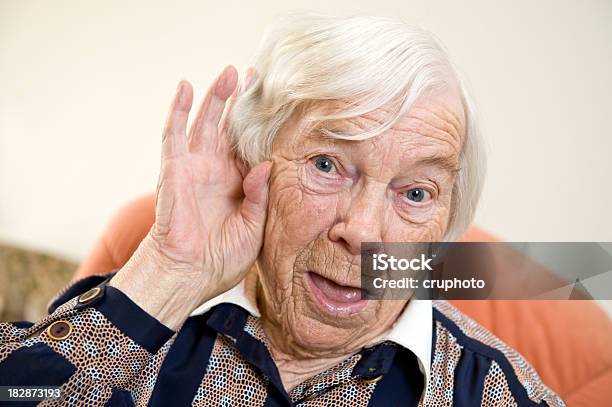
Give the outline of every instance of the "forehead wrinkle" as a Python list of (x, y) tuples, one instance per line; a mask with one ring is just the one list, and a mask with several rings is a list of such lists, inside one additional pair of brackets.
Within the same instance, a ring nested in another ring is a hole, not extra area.
[(393, 113), (393, 111), (385, 106), (377, 108), (373, 111), (357, 116), (323, 122), (318, 128), (325, 129), (335, 132), (339, 131), (348, 133), (362, 131), (368, 131), (386, 124), (384, 119)]
[(458, 107), (460, 111), (460, 114), (452, 107), (440, 100), (435, 98), (426, 100), (425, 103), (416, 106), (415, 110), (423, 110), (432, 115), (442, 122), (444, 122), (449, 125), (453, 126), (458, 134), (462, 133), (466, 122), (465, 111), (462, 103), (459, 103)]
[(447, 134), (459, 141), (465, 132), (464, 129), (463, 121), (457, 118), (450, 108), (443, 104), (428, 100), (426, 103), (421, 103), (411, 108), (403, 120), (399, 120), (395, 127), (399, 129), (411, 128), (411, 118)]
[[(448, 109), (444, 105), (428, 102), (428, 106), (437, 107), (441, 109), (430, 109), (422, 107), (415, 107), (407, 114), (401, 118), (386, 131), (416, 130), (417, 135), (421, 131), (423, 136), (435, 136), (440, 139), (445, 138), (449, 138), (458, 141), (460, 145), (462, 140), (463, 126), (457, 117)], [(365, 132), (384, 125), (383, 114), (390, 111), (380, 108), (372, 112), (356, 117), (344, 119), (322, 124), (321, 128), (325, 128), (334, 132), (340, 131), (357, 135), (361, 131)], [(385, 133), (372, 137), (377, 138)], [(419, 123), (410, 123), (414, 121)]]
[(379, 108), (374, 111), (363, 114), (365, 115), (359, 116), (362, 118), (373, 122), (380, 126), (384, 124), (384, 119), (383, 121), (382, 116), (386, 117), (392, 114), (394, 112), (390, 109), (389, 109), (385, 106)]
[[(445, 124), (447, 125), (449, 134), (451, 134), (455, 137), (461, 140), (463, 134), (465, 134), (464, 127), (463, 123), (457, 119), (457, 117), (453, 114), (451, 110), (443, 109), (439, 111), (435, 110), (427, 110), (427, 112), (437, 119), (437, 123), (440, 123), (444, 125)], [(443, 115), (447, 115), (446, 117), (442, 117)]]
[(347, 132), (356, 132), (361, 131), (365, 132), (377, 127), (381, 126), (384, 122), (382, 120), (378, 120), (372, 115), (367, 114), (365, 115), (359, 116), (335, 121), (329, 128), (331, 130)]
[[(442, 148), (443, 144), (429, 141), (426, 146), (419, 140), (412, 140), (408, 142), (403, 138), (399, 140), (392, 134), (386, 134), (377, 137), (353, 143), (370, 148), (378, 153), (375, 160), (366, 160), (368, 177), (375, 179), (387, 179), (411, 173), (415, 168), (432, 167), (450, 174), (458, 173), (459, 169), (458, 156), (453, 148)], [(394, 138), (388, 142), (383, 140), (390, 137)], [(366, 155), (360, 153), (360, 158)]]
[[(409, 162), (411, 167), (420, 166), (432, 166), (441, 168), (452, 173), (459, 171), (459, 155), (454, 143), (450, 142), (447, 137), (437, 138), (439, 137), (424, 137), (423, 135), (409, 131), (407, 135), (415, 135), (419, 138), (411, 137), (410, 138), (402, 137), (399, 139), (397, 148), (407, 151), (403, 156), (402, 163)], [(400, 134), (400, 131), (395, 132)]]
[[(377, 126), (383, 123), (380, 118), (386, 110), (382, 108), (360, 116), (326, 122), (315, 122), (308, 120), (308, 113), (301, 117), (296, 117), (298, 123), (296, 130), (292, 131), (295, 135), (292, 139), (294, 152), (306, 148), (305, 142), (321, 144), (327, 148), (357, 147), (359, 145), (369, 144), (372, 149), (383, 153), (383, 158), (386, 162), (393, 154), (393, 142), (388, 144), (383, 140), (390, 136), (404, 132), (411, 136), (407, 141), (404, 136), (400, 138), (400, 145), (407, 142), (410, 150), (423, 149), (423, 144), (428, 144), (433, 148), (438, 147), (437, 143), (430, 143), (434, 140), (448, 145), (453, 153), (446, 157), (440, 153), (432, 153), (420, 159), (415, 157), (414, 162), (423, 165), (437, 166), (454, 173), (458, 170), (458, 154), (460, 150), (460, 141), (459, 130), (453, 121), (458, 119), (442, 104), (426, 100), (428, 108), (415, 106), (406, 116), (385, 132), (377, 136), (365, 140), (335, 139), (318, 130), (325, 126), (331, 129), (337, 129), (349, 127), (356, 128), (360, 130), (370, 130), (370, 125)], [(447, 121), (434, 111), (431, 107), (439, 107), (443, 113), (447, 113), (452, 121)], [(422, 138), (431, 139), (429, 143)], [(400, 158), (399, 162), (406, 162)]]
[[(357, 140), (335, 139), (330, 137), (315, 130), (305, 134), (306, 140), (316, 143), (325, 143), (326, 147), (332, 149), (345, 147), (354, 148), (360, 151), (359, 145), (380, 154), (373, 164), (378, 170), (375, 175), (379, 177), (387, 170), (391, 170), (388, 165), (380, 165), (381, 161), (390, 164), (392, 156), (398, 146), (403, 146), (410, 151), (410, 166), (430, 166), (437, 167), (451, 173), (457, 172), (459, 170), (455, 144), (450, 142), (447, 137), (431, 137), (435, 140), (449, 145), (451, 151), (433, 152), (427, 150), (438, 150), (441, 145), (436, 142), (426, 141), (424, 146), (423, 140), (415, 140), (413, 136), (408, 140), (401, 136), (393, 142), (388, 137), (395, 138), (396, 133), (402, 133), (402, 131), (393, 128), (378, 136), (363, 140)], [(406, 163), (406, 159), (402, 159), (400, 154), (398, 160), (400, 165)], [(423, 137), (421, 133), (410, 132), (408, 134)], [(424, 151), (424, 154), (418, 154), (419, 151)]]
[(377, 172), (376, 173), (378, 178), (384, 178), (385, 169), (392, 173), (391, 157), (394, 149), (393, 148), (394, 143), (390, 140), (386, 142), (382, 140), (388, 135), (384, 133), (378, 136), (368, 139), (362, 141), (363, 145), (370, 145), (371, 150), (377, 153), (377, 160), (373, 160), (371, 164)]
[[(336, 146), (335, 139), (326, 135), (320, 131), (318, 131), (320, 128), (318, 124), (308, 119), (307, 115), (294, 119), (297, 121), (296, 130), (287, 129), (294, 135), (289, 141), (289, 145), (293, 152), (298, 154), (305, 148), (309, 142), (311, 143), (324, 144), (328, 147)], [(290, 127), (293, 123), (289, 123)]]
[(407, 124), (403, 127), (394, 129), (398, 132), (403, 132), (429, 139), (434, 139), (446, 143), (451, 146), (454, 152), (458, 153), (460, 149), (461, 139), (458, 134), (449, 133), (447, 128), (442, 128), (432, 124), (423, 118), (416, 116), (409, 116), (411, 120), (411, 124)]

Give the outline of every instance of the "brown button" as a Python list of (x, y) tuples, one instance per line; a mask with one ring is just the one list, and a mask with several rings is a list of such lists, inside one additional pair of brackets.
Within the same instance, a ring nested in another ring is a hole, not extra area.
[(78, 300), (79, 305), (80, 304), (85, 304), (90, 302), (99, 296), (102, 291), (103, 290), (99, 287), (94, 287), (80, 296)]
[(54, 322), (48, 327), (47, 332), (50, 337), (55, 340), (63, 340), (69, 337), (72, 332), (73, 328), (71, 323), (63, 320), (59, 320)]
[(303, 401), (308, 402), (306, 401), (311, 401), (318, 397), (319, 393), (315, 392), (316, 393), (313, 393), (304, 398)]
[(383, 375), (380, 375), (373, 378), (365, 379), (361, 379), (361, 382), (366, 384), (370, 384), (375, 383), (379, 381), (383, 378)]

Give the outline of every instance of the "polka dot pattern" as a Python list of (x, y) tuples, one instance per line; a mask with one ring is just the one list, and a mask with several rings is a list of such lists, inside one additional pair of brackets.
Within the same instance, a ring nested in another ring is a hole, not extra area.
[[(40, 403), (46, 406), (60, 406), (104, 405), (112, 395), (112, 389), (124, 389), (130, 392), (136, 406), (146, 406), (150, 398), (162, 365), (177, 335), (173, 336), (154, 356), (120, 331), (100, 313), (92, 308), (77, 310), (75, 298), (62, 305), (52, 314), (28, 328), (20, 328), (8, 323), (0, 323), (0, 363), (18, 349), (44, 343), (72, 363), (78, 369), (63, 385), (63, 398)], [(243, 405), (256, 406), (265, 404), (269, 381), (242, 357), (236, 347), (236, 339), (219, 334), (215, 340), (204, 376), (192, 402), (194, 406), (230, 406)], [(342, 407), (367, 405), (375, 390), (378, 382), (367, 382), (351, 374), (361, 355), (355, 354), (329, 369), (316, 375), (295, 387), (289, 395), (295, 404), (301, 406), (337, 406)], [(536, 372), (518, 353), (446, 302), (434, 300), (434, 306), (456, 324), (464, 334), (490, 347), (500, 350), (510, 363), (519, 381), (525, 389), (530, 399), (537, 403), (544, 401), (551, 407), (564, 406), (563, 402), (541, 382)], [(436, 339), (430, 379), (419, 406), (436, 407), (453, 406), (454, 374), (463, 351), (458, 339), (439, 321), (435, 321)], [(493, 360), (485, 378), (482, 405), (491, 406), (517, 406), (504, 372)], [(63, 340), (53, 340), (45, 329), (56, 320), (68, 320), (74, 328), (69, 337)], [(243, 330), (268, 348), (268, 343), (259, 318), (249, 316)]]
[(489, 371), (485, 379), (482, 400), (482, 405), (489, 406), (519, 407), (511, 392), (505, 376), (503, 372), (497, 363), (493, 360)]
[(468, 317), (446, 301), (437, 300), (433, 302), (435, 308), (456, 324), (465, 335), (502, 352), (511, 365), (519, 381), (525, 389), (529, 398), (537, 404), (544, 400), (549, 407), (561, 407), (565, 405), (559, 397), (543, 383), (534, 368), (517, 352), (487, 330)]
[[(368, 383), (358, 378), (352, 376), (352, 372), (357, 362), (361, 359), (361, 355), (356, 354), (349, 357), (335, 366), (320, 373), (305, 381), (294, 388), (289, 395), (293, 402), (300, 406), (330, 406), (347, 407), (367, 405), (376, 387), (376, 383)], [(259, 318), (248, 316), (244, 331), (268, 347), (268, 343)]]
[(87, 308), (69, 319), (73, 326), (72, 334), (68, 338), (58, 341), (51, 338), (45, 330), (41, 332), (39, 339), (68, 360), (79, 370), (86, 372), (93, 381), (115, 387), (124, 388), (139, 374), (149, 361), (151, 355), (119, 330), (99, 312), (92, 308)]
[(436, 322), (436, 337), (435, 352), (431, 367), (431, 376), (427, 386), (424, 398), (420, 405), (428, 407), (451, 407), (453, 403), (454, 373), (461, 355), (461, 348), (456, 339), (447, 329), (442, 326), (440, 322)]
[(147, 406), (155, 385), (161, 366), (176, 338), (176, 333), (170, 340), (165, 343), (155, 355), (151, 358), (149, 362), (134, 381), (130, 383), (127, 389), (131, 391), (132, 397), (135, 403), (136, 407), (143, 407)]
[(218, 335), (213, 347), (206, 373), (192, 402), (192, 406), (235, 406), (239, 405), (258, 406), (264, 405), (267, 394), (267, 379), (256, 372), (244, 359), (238, 352), (233, 341), (227, 337)]
[(362, 356), (357, 354), (352, 356), (335, 366), (307, 380), (293, 389), (290, 395), (297, 406), (310, 406), (314, 407), (323, 406), (336, 406), (340, 407), (363, 406), (367, 406), (377, 384), (377, 383), (369, 383), (357, 377), (352, 376), (353, 369)]
[(76, 371), (62, 387), (61, 398), (44, 401), (38, 406), (63, 407), (98, 406), (104, 406), (112, 396), (112, 388), (99, 383), (94, 382), (86, 372), (82, 371)]

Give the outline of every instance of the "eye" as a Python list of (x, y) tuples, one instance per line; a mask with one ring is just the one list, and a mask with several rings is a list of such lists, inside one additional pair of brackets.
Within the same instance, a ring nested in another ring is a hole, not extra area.
[(326, 156), (319, 156), (315, 158), (314, 164), (316, 168), (323, 172), (329, 173), (333, 170), (335, 170), (335, 166), (330, 158)]
[(421, 202), (426, 198), (429, 193), (422, 188), (415, 188), (409, 190), (405, 192), (407, 198), (412, 201), (417, 202)]

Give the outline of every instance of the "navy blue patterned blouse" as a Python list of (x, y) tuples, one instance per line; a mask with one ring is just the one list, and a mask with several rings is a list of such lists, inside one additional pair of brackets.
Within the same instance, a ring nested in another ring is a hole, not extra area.
[(146, 313), (120, 291), (105, 284), (102, 277), (90, 277), (75, 284), (58, 297), (50, 307), (50, 316), (36, 323), (0, 323), (0, 386), (61, 386), (61, 398), (45, 400), (42, 405), (182, 406), (471, 406), (563, 406), (561, 399), (542, 383), (536, 372), (519, 354), (446, 302), (433, 301), (430, 378), (426, 380), (416, 354), (392, 339), (362, 349), (331, 368), (305, 381), (288, 392), (284, 389), (278, 370), (271, 356), (259, 318), (240, 306), (232, 303), (218, 303), (203, 314), (191, 316), (178, 332), (173, 332)]

